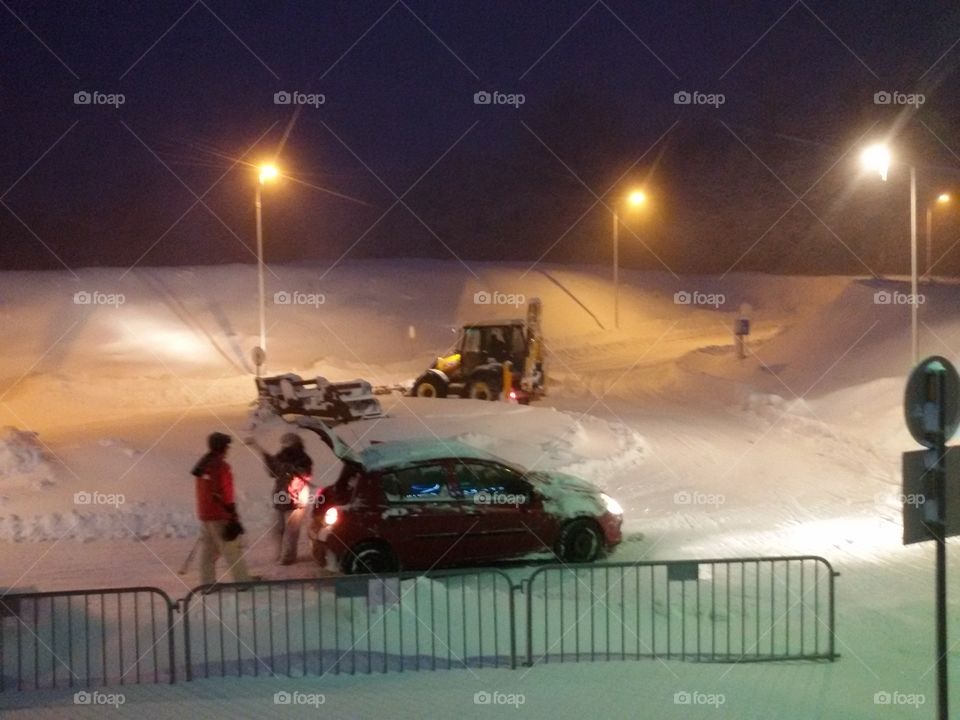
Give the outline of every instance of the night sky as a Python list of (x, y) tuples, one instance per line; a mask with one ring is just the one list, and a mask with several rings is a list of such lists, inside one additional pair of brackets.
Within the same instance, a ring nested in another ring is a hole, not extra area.
[[(288, 178), (264, 188), (264, 222), (269, 262), (317, 261), (328, 266), (343, 257), (423, 257), (556, 262), (608, 262), (610, 211), (630, 187), (644, 185), (651, 201), (623, 233), (623, 260), (630, 267), (691, 272), (738, 270), (865, 274), (906, 271), (909, 210), (905, 167), (894, 164), (886, 184), (859, 171), (859, 149), (870, 140), (889, 139), (898, 157), (919, 167), (921, 214), (934, 193), (960, 187), (957, 69), (960, 58), (960, 5), (938, 2), (629, 2), (622, 0), (529, 2), (381, 1), (329, 2), (34, 2), (4, 0), (0, 2), (0, 106), (4, 151), (0, 157), (0, 267), (11, 269), (253, 262), (255, 163), (275, 157)], [(960, 274), (960, 207), (937, 209), (934, 240), (938, 274)], [(921, 106), (874, 103), (875, 92), (924, 94)], [(524, 95), (522, 106), (474, 103), (480, 91)], [(675, 103), (676, 92), (723, 94), (723, 105)], [(324, 96), (317, 106), (274, 104), (275, 92)], [(123, 105), (74, 103), (77, 92), (123, 95)]]

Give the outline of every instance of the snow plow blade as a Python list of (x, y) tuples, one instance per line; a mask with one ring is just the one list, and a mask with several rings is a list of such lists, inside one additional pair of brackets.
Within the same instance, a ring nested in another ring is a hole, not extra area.
[(255, 379), (260, 400), (280, 414), (294, 414), (320, 418), (328, 424), (341, 424), (359, 420), (383, 417), (384, 413), (370, 383), (362, 379), (332, 383), (322, 377), (305, 380), (294, 373)]

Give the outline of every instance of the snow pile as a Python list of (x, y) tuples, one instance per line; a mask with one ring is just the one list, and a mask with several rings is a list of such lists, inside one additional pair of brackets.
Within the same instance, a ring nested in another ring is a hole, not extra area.
[(607, 421), (596, 417), (559, 412), (558, 416), (569, 419), (567, 426), (560, 435), (529, 446), (516, 436), (505, 438), (479, 432), (464, 432), (457, 435), (456, 440), (476, 448), (510, 460), (516, 456), (525, 455), (517, 461), (532, 471), (542, 470), (557, 471), (597, 483), (603, 487), (611, 476), (633, 469), (647, 459), (648, 445), (641, 434), (621, 423)]
[(13, 427), (5, 427), (0, 430), (0, 491), (15, 488), (31, 488), (37, 490), (49, 487), (55, 484), (55, 475), (53, 466), (38, 438), (37, 433), (23, 431)]
[(15, 514), (0, 517), (0, 541), (16, 543), (31, 542), (56, 542), (64, 539), (88, 542), (96, 540), (131, 539), (144, 540), (155, 537), (184, 538), (196, 534), (197, 522), (192, 514), (154, 509), (149, 508), (145, 503), (138, 503), (131, 507), (120, 507), (112, 511), (91, 512), (74, 510), (65, 513), (53, 512), (33, 516), (27, 519)]
[(607, 421), (594, 417), (587, 416), (579, 418), (562, 438), (548, 441), (541, 445), (545, 458), (542, 466), (597, 483), (603, 487), (611, 476), (623, 473), (641, 464), (646, 458), (648, 448), (645, 440), (641, 434), (621, 423)]
[(111, 448), (124, 455), (130, 458), (141, 456), (143, 452), (133, 447), (127, 441), (117, 438), (103, 438), (98, 441), (98, 446), (105, 448)]
[(749, 393), (743, 402), (742, 409), (769, 423), (775, 423), (786, 430), (809, 437), (823, 437), (836, 438), (836, 433), (828, 425), (819, 418), (807, 402), (801, 398), (788, 400), (778, 394), (758, 393)]

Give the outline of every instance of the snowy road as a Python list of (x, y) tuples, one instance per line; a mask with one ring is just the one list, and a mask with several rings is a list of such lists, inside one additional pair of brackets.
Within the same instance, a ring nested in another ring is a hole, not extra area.
[[(204, 681), (189, 685), (123, 688), (127, 700), (118, 716), (172, 718), (186, 702), (196, 717), (317, 716), (316, 708), (276, 708), (275, 692), (325, 693), (322, 712), (344, 717), (578, 717), (595, 713), (602, 697), (609, 717), (698, 718), (905, 718), (930, 716), (932, 700), (932, 548), (900, 545), (899, 452), (913, 447), (900, 418), (906, 317), (871, 303), (873, 288), (851, 279), (731, 278), (760, 316), (747, 360), (739, 363), (724, 332), (733, 314), (673, 306), (669, 278), (645, 278), (624, 294), (624, 333), (606, 336), (567, 292), (603, 316), (610, 287), (588, 273), (566, 273), (563, 292), (547, 281), (529, 290), (545, 297), (547, 338), (553, 338), (552, 395), (534, 408), (454, 400), (387, 399), (390, 418), (346, 427), (342, 437), (352, 444), (412, 436), (455, 436), (531, 468), (564, 468), (596, 482), (625, 506), (627, 539), (612, 560), (820, 554), (838, 569), (838, 663), (814, 665), (714, 665), (651, 661), (476, 672), (468, 671), (311, 680)], [(179, 598), (197, 581), (174, 572), (193, 542), (192, 492), (186, 475), (208, 431), (225, 429), (243, 437), (252, 382), (224, 360), (219, 349), (250, 344), (248, 337), (222, 335), (222, 328), (254, 327), (248, 316), (212, 317), (202, 295), (214, 282), (188, 272), (164, 279), (191, 315), (186, 325), (153, 306), (155, 295), (126, 309), (116, 328), (109, 316), (90, 316), (33, 370), (27, 361), (44, 339), (31, 336), (0, 374), (13, 379), (0, 390), (0, 415), (7, 426), (40, 432), (38, 438), (9, 430), (0, 438), (0, 587), (52, 589), (152, 584)], [(425, 319), (422, 309), (439, 307), (405, 283), (400, 304), (330, 306), (311, 337), (309, 314), (280, 317), (273, 331), (289, 367), (339, 378), (360, 374), (385, 383), (407, 378), (449, 338), (448, 327), (477, 310), (464, 302), (476, 288), (430, 267), (407, 270), (458, 296)], [(258, 458), (238, 444), (232, 454), (252, 567), (270, 577), (311, 577), (320, 572), (304, 550), (300, 563), (284, 569), (274, 565), (267, 531), (269, 488)], [(74, 706), (70, 695), (5, 693), (0, 704), (11, 717), (102, 717), (101, 708)], [(960, 333), (950, 310), (960, 292), (944, 286), (924, 310), (926, 349), (948, 353)], [(524, 695), (521, 708), (474, 706), (473, 694), (485, 690)], [(124, 496), (119, 507), (77, 507), (73, 495), (86, 490)], [(724, 704), (695, 707), (675, 704), (676, 692), (723, 694)], [(29, 302), (6, 309), (7, 317), (29, 316), (44, 306), (41, 295), (24, 291)], [(490, 269), (490, 287), (512, 288), (517, 273)], [(876, 693), (923, 699), (924, 704), (877, 705)], [(369, 335), (393, 333), (393, 354), (374, 349)], [(308, 447), (322, 470), (336, 466), (319, 442)], [(246, 286), (228, 271), (217, 286), (226, 296)], [(420, 329), (416, 348), (397, 330), (416, 323)], [(959, 583), (951, 577), (951, 617), (957, 617)], [(52, 307), (49, 334), (66, 330)], [(356, 339), (350, 328), (369, 323), (370, 332)], [(199, 336), (216, 337), (217, 351)]]

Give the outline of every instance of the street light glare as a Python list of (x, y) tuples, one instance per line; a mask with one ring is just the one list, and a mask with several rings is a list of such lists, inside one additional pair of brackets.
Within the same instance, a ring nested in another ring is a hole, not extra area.
[(279, 176), (279, 172), (276, 166), (272, 164), (265, 164), (260, 166), (259, 178), (261, 183), (263, 183), (274, 180)]
[(861, 158), (864, 166), (867, 170), (873, 171), (878, 173), (883, 181), (887, 181), (887, 174), (891, 158), (889, 149), (885, 145), (878, 144), (867, 147), (864, 151)]
[(943, 204), (947, 203), (951, 201), (951, 195), (948, 193), (942, 193), (937, 197), (937, 202)]
[(646, 194), (640, 190), (635, 190), (628, 194), (627, 201), (630, 206), (638, 206), (643, 205), (646, 201)]

